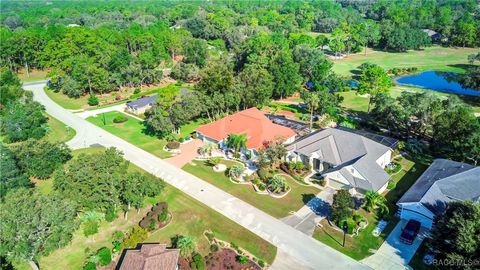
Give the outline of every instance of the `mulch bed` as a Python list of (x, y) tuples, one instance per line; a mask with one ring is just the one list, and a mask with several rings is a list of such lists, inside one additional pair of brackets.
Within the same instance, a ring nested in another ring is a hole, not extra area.
[(186, 258), (182, 257), (180, 257), (178, 261), (179, 267), (178, 269), (183, 270), (191, 270), (189, 263)]
[(255, 262), (250, 261), (246, 264), (241, 264), (236, 260), (236, 256), (237, 256), (236, 252), (230, 249), (224, 248), (216, 252), (210, 254), (206, 256), (205, 261), (207, 265), (207, 269), (212, 270), (253, 270), (262, 270)]

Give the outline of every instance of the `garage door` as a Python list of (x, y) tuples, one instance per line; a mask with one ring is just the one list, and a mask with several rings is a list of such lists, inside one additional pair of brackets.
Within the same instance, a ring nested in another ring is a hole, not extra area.
[(334, 189), (338, 190), (339, 189), (347, 189), (347, 191), (350, 187), (350, 186), (346, 184), (335, 180), (330, 178), (329, 181), (329, 186)]
[(430, 229), (432, 228), (432, 221), (431, 219), (413, 211), (408, 210), (403, 208), (400, 215), (401, 219), (408, 220), (413, 219), (419, 221), (423, 227)]

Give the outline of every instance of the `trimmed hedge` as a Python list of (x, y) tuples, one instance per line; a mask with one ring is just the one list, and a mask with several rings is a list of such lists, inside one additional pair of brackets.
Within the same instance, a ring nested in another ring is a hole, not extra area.
[(116, 123), (122, 123), (128, 121), (128, 119), (125, 115), (121, 114), (116, 115), (113, 119), (113, 122)]

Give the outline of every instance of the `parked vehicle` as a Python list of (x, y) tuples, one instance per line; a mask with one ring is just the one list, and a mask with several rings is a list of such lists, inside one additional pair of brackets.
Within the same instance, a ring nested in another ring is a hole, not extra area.
[(410, 219), (407, 223), (405, 227), (404, 227), (400, 236), (400, 241), (407, 244), (412, 244), (419, 231), (421, 226), (420, 222), (416, 220)]

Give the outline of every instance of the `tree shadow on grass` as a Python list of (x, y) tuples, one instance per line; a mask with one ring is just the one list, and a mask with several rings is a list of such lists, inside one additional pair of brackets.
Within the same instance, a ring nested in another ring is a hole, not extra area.
[(333, 236), (327, 232), (327, 229), (326, 231), (323, 227), (321, 228), (322, 230), (325, 234), (339, 245), (342, 246), (342, 243), (339, 241)]

